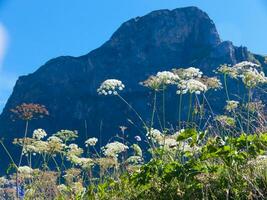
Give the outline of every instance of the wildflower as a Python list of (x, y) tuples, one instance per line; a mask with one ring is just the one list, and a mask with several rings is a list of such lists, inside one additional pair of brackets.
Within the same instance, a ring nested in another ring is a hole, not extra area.
[(76, 156), (80, 156), (83, 152), (83, 149), (77, 146), (79, 145), (76, 144), (71, 144), (67, 147), (68, 149), (67, 153), (68, 157), (70, 157), (74, 155)]
[(48, 151), (49, 150), (48, 146), (48, 142), (44, 141), (36, 141), (31, 145), (34, 146), (34, 152), (36, 153), (40, 153), (38, 154), (43, 153), (44, 153)]
[(250, 102), (245, 105), (245, 108), (249, 110), (251, 112), (258, 112), (263, 111), (264, 107), (264, 103), (263, 105), (262, 101), (253, 101), (255, 102)]
[(48, 143), (47, 147), (49, 152), (61, 152), (63, 149), (65, 145), (64, 145), (62, 140), (58, 137), (54, 135), (52, 136), (47, 139)]
[(47, 133), (42, 129), (38, 129), (34, 130), (33, 134), (33, 138), (34, 138), (38, 140), (40, 140), (47, 136)]
[(68, 192), (68, 188), (65, 184), (61, 184), (57, 186), (57, 190), (58, 189), (60, 193), (64, 193)]
[(76, 195), (77, 196), (82, 196), (82, 195), (86, 190), (86, 188), (84, 188), (81, 182), (74, 182), (72, 186), (71, 184), (71, 188)]
[(136, 141), (140, 142), (141, 141), (141, 137), (139, 136), (138, 136), (133, 137), (137, 140)]
[(156, 76), (161, 84), (165, 85), (174, 84), (179, 80), (179, 76), (169, 71), (161, 71), (163, 72), (158, 72)]
[(131, 147), (134, 151), (135, 155), (140, 156), (138, 157), (142, 157), (142, 150), (139, 145), (135, 144), (134, 143)]
[(118, 165), (118, 161), (116, 157), (104, 157), (102, 158), (98, 158), (96, 161), (101, 168), (103, 169), (107, 169), (112, 167), (116, 167)]
[(223, 126), (235, 126), (235, 119), (231, 117), (229, 117), (225, 115), (219, 115), (215, 117), (215, 121), (216, 120)]
[(98, 139), (94, 137), (92, 138), (90, 138), (85, 141), (85, 145), (86, 147), (91, 146), (95, 146), (98, 141)]
[(123, 83), (119, 80), (115, 79), (107, 79), (109, 80), (105, 80), (100, 86), (97, 90), (98, 94), (101, 95), (116, 95), (118, 94), (118, 90), (120, 91), (124, 89), (125, 87)]
[(141, 83), (143, 85), (157, 91), (161, 89), (165, 89), (166, 86), (172, 84), (176, 84), (179, 80), (179, 76), (169, 71), (168, 71), (157, 72), (156, 76), (150, 76), (148, 79)]
[(250, 69), (245, 71), (244, 71), (242, 75), (240, 75), (241, 78), (243, 82), (247, 87), (252, 88), (260, 84), (262, 84), (267, 83), (267, 79), (264, 73), (265, 72), (258, 72), (258, 70), (253, 68)]
[(234, 68), (230, 66), (232, 65), (223, 64), (225, 65), (221, 65), (218, 69), (218, 73), (219, 72), (223, 74), (228, 75), (233, 78), (237, 78), (238, 74), (237, 70)]
[(32, 173), (33, 173), (33, 169), (31, 167), (27, 166), (20, 166), (19, 168), (18, 166), (18, 171), (21, 176), (27, 178), (31, 177)]
[(206, 92), (208, 89), (206, 85), (205, 85), (201, 82), (197, 80), (193, 79), (188, 79), (190, 80), (181, 80), (178, 85), (177, 95), (178, 94), (184, 94), (188, 92), (192, 94), (192, 93), (199, 94), (202, 92)]
[(179, 76), (181, 80), (187, 80), (197, 78), (201, 78), (203, 73), (200, 70), (200, 69), (194, 67), (191, 67), (184, 69), (185, 68), (175, 69), (172, 71)]
[(201, 82), (206, 85), (208, 90), (210, 89), (214, 89), (215, 90), (220, 89), (222, 88), (222, 84), (218, 78), (216, 77), (202, 77), (198, 80)]
[(92, 159), (88, 158), (85, 158), (81, 157), (81, 158), (75, 155), (71, 155), (70, 157), (69, 155), (69, 161), (73, 162), (72, 163), (81, 167), (84, 169), (90, 168), (94, 163)]
[(142, 162), (142, 157), (138, 156), (130, 156), (126, 161), (126, 163), (131, 164), (140, 164), (138, 163)]
[(151, 139), (154, 143), (155, 142), (159, 144), (163, 141), (164, 138), (163, 135), (159, 130), (151, 128), (151, 130), (145, 135), (149, 138), (147, 139)]
[(128, 146), (127, 146), (122, 143), (115, 141), (116, 142), (109, 143), (104, 147), (102, 147), (102, 149), (104, 153), (104, 155), (108, 156), (109, 157), (117, 157), (119, 153), (121, 153), (127, 150), (128, 148), (129, 150)]
[(65, 142), (74, 140), (74, 139), (78, 137), (78, 133), (77, 131), (65, 130), (61, 130), (59, 131), (55, 134), (53, 135), (59, 138)]
[(17, 106), (13, 109), (11, 109), (11, 112), (14, 114), (19, 118), (23, 120), (30, 120), (38, 118), (41, 118), (46, 115), (49, 115), (49, 113), (44, 105), (30, 103), (30, 104), (23, 103), (23, 104)]
[(164, 147), (167, 148), (167, 149), (176, 147), (178, 144), (176, 140), (172, 138), (165, 138), (164, 143)]
[(237, 69), (244, 70), (244, 69), (257, 68), (261, 66), (259, 65), (258, 64), (247, 61), (242, 61), (242, 62), (235, 64), (233, 67)]
[(218, 70), (218, 71), (228, 75), (233, 78), (241, 78), (242, 81), (247, 87), (252, 88), (260, 84), (262, 84), (267, 83), (267, 79), (264, 73), (264, 72), (258, 70), (258, 68), (261, 66), (259, 65), (251, 62), (245, 61), (243, 61), (232, 66), (232, 67), (228, 65), (222, 65)]
[(237, 106), (238, 108), (239, 102), (237, 101), (230, 100), (226, 101), (227, 103), (227, 105), (225, 107), (226, 110), (230, 112), (231, 112), (235, 110), (236, 110)]

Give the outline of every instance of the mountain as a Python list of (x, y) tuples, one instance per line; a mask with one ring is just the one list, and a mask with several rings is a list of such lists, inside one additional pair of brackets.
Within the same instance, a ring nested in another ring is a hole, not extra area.
[[(99, 96), (96, 91), (103, 80), (110, 78), (121, 79), (127, 88), (120, 94), (148, 121), (150, 114), (147, 110), (151, 110), (151, 103), (152, 94), (138, 83), (144, 80), (150, 75), (163, 70), (169, 70), (176, 67), (183, 67), (194, 66), (199, 67), (205, 74), (211, 74), (219, 65), (224, 63), (233, 64), (245, 60), (261, 63), (266, 68), (264, 57), (252, 53), (245, 47), (235, 47), (231, 41), (221, 41), (215, 25), (206, 13), (196, 7), (186, 7), (172, 10), (162, 10), (154, 11), (142, 17), (137, 17), (122, 24), (109, 40), (100, 47), (85, 55), (79, 57), (63, 56), (50, 60), (33, 73), (28, 75), (19, 77), (12, 93), (0, 117), (0, 134), (8, 141), (16, 137), (22, 137), (24, 122), (17, 120), (12, 122), (10, 109), (22, 103), (37, 103), (45, 105), (50, 112), (49, 116), (39, 120), (30, 121), (29, 131), (41, 127), (51, 134), (60, 129), (74, 129), (79, 131), (81, 140), (90, 136), (101, 136), (103, 144), (109, 138), (119, 132), (119, 126), (123, 125), (129, 127), (128, 131), (133, 134), (128, 137), (133, 138), (138, 132), (139, 121), (129, 107), (114, 96)], [(167, 93), (167, 121), (174, 123), (177, 118), (178, 97), (172, 93)], [(210, 96), (211, 101), (215, 102), (214, 110), (218, 112), (223, 105), (224, 91), (218, 91)], [(231, 88), (237, 87), (236, 83), (232, 83)], [(129, 121), (135, 122), (134, 126)]]

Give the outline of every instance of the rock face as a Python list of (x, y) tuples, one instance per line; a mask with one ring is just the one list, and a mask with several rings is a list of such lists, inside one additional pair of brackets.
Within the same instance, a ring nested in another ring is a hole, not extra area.
[[(103, 142), (119, 131), (118, 126), (125, 125), (135, 134), (140, 134), (135, 127), (140, 124), (130, 109), (116, 97), (112, 96), (106, 97), (98, 96), (96, 90), (102, 81), (109, 78), (121, 79), (127, 87), (122, 94), (147, 121), (150, 115), (148, 111), (152, 108), (148, 103), (152, 97), (148, 94), (148, 90), (140, 86), (139, 82), (144, 80), (150, 75), (154, 74), (158, 71), (167, 70), (178, 67), (198, 66), (204, 73), (209, 74), (221, 64), (226, 63), (233, 64), (244, 60), (257, 61), (264, 65), (264, 58), (251, 53), (244, 47), (236, 47), (229, 41), (221, 41), (215, 25), (206, 13), (195, 7), (187, 7), (173, 10), (161, 10), (152, 12), (142, 17), (138, 17), (123, 23), (110, 39), (99, 48), (81, 57), (64, 56), (50, 60), (35, 72), (26, 76), (22, 76), (17, 80), (14, 90), (7, 103), (0, 117), (0, 127), (1, 137), (10, 138), (22, 136), (24, 123), (20, 121), (13, 122), (10, 117), (10, 109), (21, 103), (37, 103), (44, 104), (50, 112), (50, 116), (40, 120), (30, 121), (30, 130), (41, 127), (52, 133), (60, 129), (72, 129), (79, 130), (82, 139), (88, 136), (101, 136)], [(177, 115), (178, 100), (174, 93), (169, 93), (167, 97), (167, 121), (174, 122)], [(224, 96), (223, 90), (210, 95), (216, 103), (215, 110), (222, 106), (218, 103)], [(133, 126), (128, 119), (137, 124)], [(88, 128), (86, 132), (85, 123)]]

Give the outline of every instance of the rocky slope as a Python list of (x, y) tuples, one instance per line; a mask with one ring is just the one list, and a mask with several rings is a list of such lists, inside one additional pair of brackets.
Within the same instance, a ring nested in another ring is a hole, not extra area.
[[(151, 106), (147, 102), (151, 97), (146, 89), (140, 86), (139, 82), (146, 79), (150, 75), (162, 70), (169, 70), (175, 67), (188, 66), (197, 66), (205, 73), (209, 74), (221, 64), (226, 63), (232, 64), (244, 60), (256, 61), (264, 64), (264, 58), (251, 53), (244, 47), (236, 47), (229, 41), (221, 41), (215, 25), (206, 13), (195, 7), (188, 7), (171, 10), (162, 10), (154, 11), (142, 17), (138, 17), (123, 23), (107, 42), (97, 49), (81, 57), (64, 56), (50, 60), (33, 73), (19, 78), (16, 83), (14, 90), (7, 103), (0, 117), (0, 127), (1, 137), (10, 138), (21, 136), (24, 124), (20, 121), (13, 122), (10, 117), (10, 109), (23, 102), (44, 104), (50, 112), (50, 116), (40, 120), (30, 121), (30, 130), (41, 127), (45, 129), (50, 133), (60, 129), (74, 129), (79, 130), (82, 139), (88, 136), (101, 136), (104, 140), (116, 134), (120, 125), (128, 126), (133, 135), (129, 137), (133, 138), (135, 134), (139, 134), (137, 128), (129, 123), (129, 119), (139, 125), (133, 114), (118, 98), (98, 96), (96, 90), (102, 81), (108, 78), (114, 78), (122, 80), (126, 84), (126, 89), (122, 94), (147, 120), (149, 115), (147, 111)], [(174, 122), (177, 115), (177, 98), (173, 93), (169, 93), (167, 99), (167, 121)], [(219, 110), (224, 95), (223, 91), (219, 91), (215, 94), (211, 94), (212, 101), (216, 102), (214, 109)], [(85, 123), (89, 129), (86, 132)]]

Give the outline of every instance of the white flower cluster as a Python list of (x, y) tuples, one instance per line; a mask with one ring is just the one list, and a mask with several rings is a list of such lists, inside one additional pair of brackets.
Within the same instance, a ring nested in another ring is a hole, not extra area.
[(233, 67), (242, 71), (242, 70), (246, 69), (255, 68), (257, 68), (261, 66), (259, 65), (258, 64), (247, 61), (242, 61), (242, 62), (235, 64)]
[(169, 71), (161, 71), (163, 72), (158, 72), (156, 75), (157, 78), (160, 83), (166, 85), (178, 83), (176, 82), (179, 80), (179, 76)]
[(120, 91), (124, 89), (125, 87), (123, 83), (119, 80), (115, 79), (107, 79), (109, 80), (105, 80), (100, 86), (97, 90), (98, 94), (101, 95), (116, 95), (118, 94), (118, 90)]
[(208, 89), (206, 85), (199, 81), (195, 79), (190, 79), (188, 80), (181, 80), (179, 84), (178, 83), (178, 87), (177, 94), (184, 94), (188, 92), (191, 93), (200, 94), (202, 92), (206, 92), (207, 90)]
[(85, 145), (86, 147), (91, 146), (95, 146), (98, 141), (98, 139), (94, 137), (92, 138), (90, 138), (85, 141)]
[(197, 78), (201, 78), (203, 74), (200, 70), (200, 69), (193, 67), (188, 67), (190, 68), (187, 68), (183, 69), (185, 68), (175, 69), (173, 70), (175, 74), (176, 74), (181, 78), (179, 79), (185, 80)]
[(226, 110), (230, 112), (235, 111), (239, 104), (239, 102), (237, 101), (232, 100), (228, 100), (227, 102), (226, 100), (227, 104), (225, 107)]
[(38, 129), (34, 130), (33, 134), (33, 138), (34, 138), (38, 140), (40, 140), (47, 136), (47, 133), (42, 129)]
[(242, 75), (240, 75), (240, 77), (245, 85), (251, 88), (257, 86), (257, 85), (267, 83), (267, 78), (264, 73), (265, 72), (260, 72), (256, 69), (255, 68), (251, 68), (251, 69), (244, 71)]
[(27, 166), (21, 166), (19, 167), (18, 168), (18, 172), (23, 175), (29, 175), (33, 173), (33, 169), (31, 167)]
[(167, 85), (176, 84), (179, 80), (180, 79), (178, 75), (173, 73), (174, 72), (166, 71), (161, 71), (163, 72), (159, 72), (155, 75), (150, 76), (148, 79), (141, 83), (143, 85), (157, 91), (159, 90), (163, 90), (165, 89)]
[(102, 147), (102, 150), (105, 156), (110, 157), (117, 157), (118, 155), (119, 154), (127, 150), (128, 148), (129, 150), (129, 147), (125, 145), (124, 144), (117, 141), (114, 142), (110, 143), (109, 142), (106, 146)]
[(92, 159), (90, 158), (79, 157), (74, 155), (70, 157), (70, 161), (74, 164), (79, 166), (85, 169), (88, 168), (90, 168), (93, 164), (94, 166), (94, 163)]
[(232, 66), (232, 67), (228, 65), (223, 65), (217, 70), (220, 72), (224, 74), (226, 74), (233, 78), (241, 78), (241, 79), (246, 86), (251, 88), (257, 86), (257, 85), (267, 83), (267, 79), (264, 73), (264, 72), (258, 70), (260, 69), (257, 69), (261, 66), (259, 65), (251, 62), (245, 61), (243, 61)]
[(157, 143), (160, 144), (163, 142), (164, 137), (162, 133), (157, 129), (151, 128), (152, 129), (148, 131), (146, 135), (148, 139), (151, 139), (152, 141)]
[(165, 138), (164, 143), (164, 147), (168, 149), (169, 148), (173, 148), (177, 146), (178, 144), (176, 140), (172, 138), (167, 138), (169, 137)]

